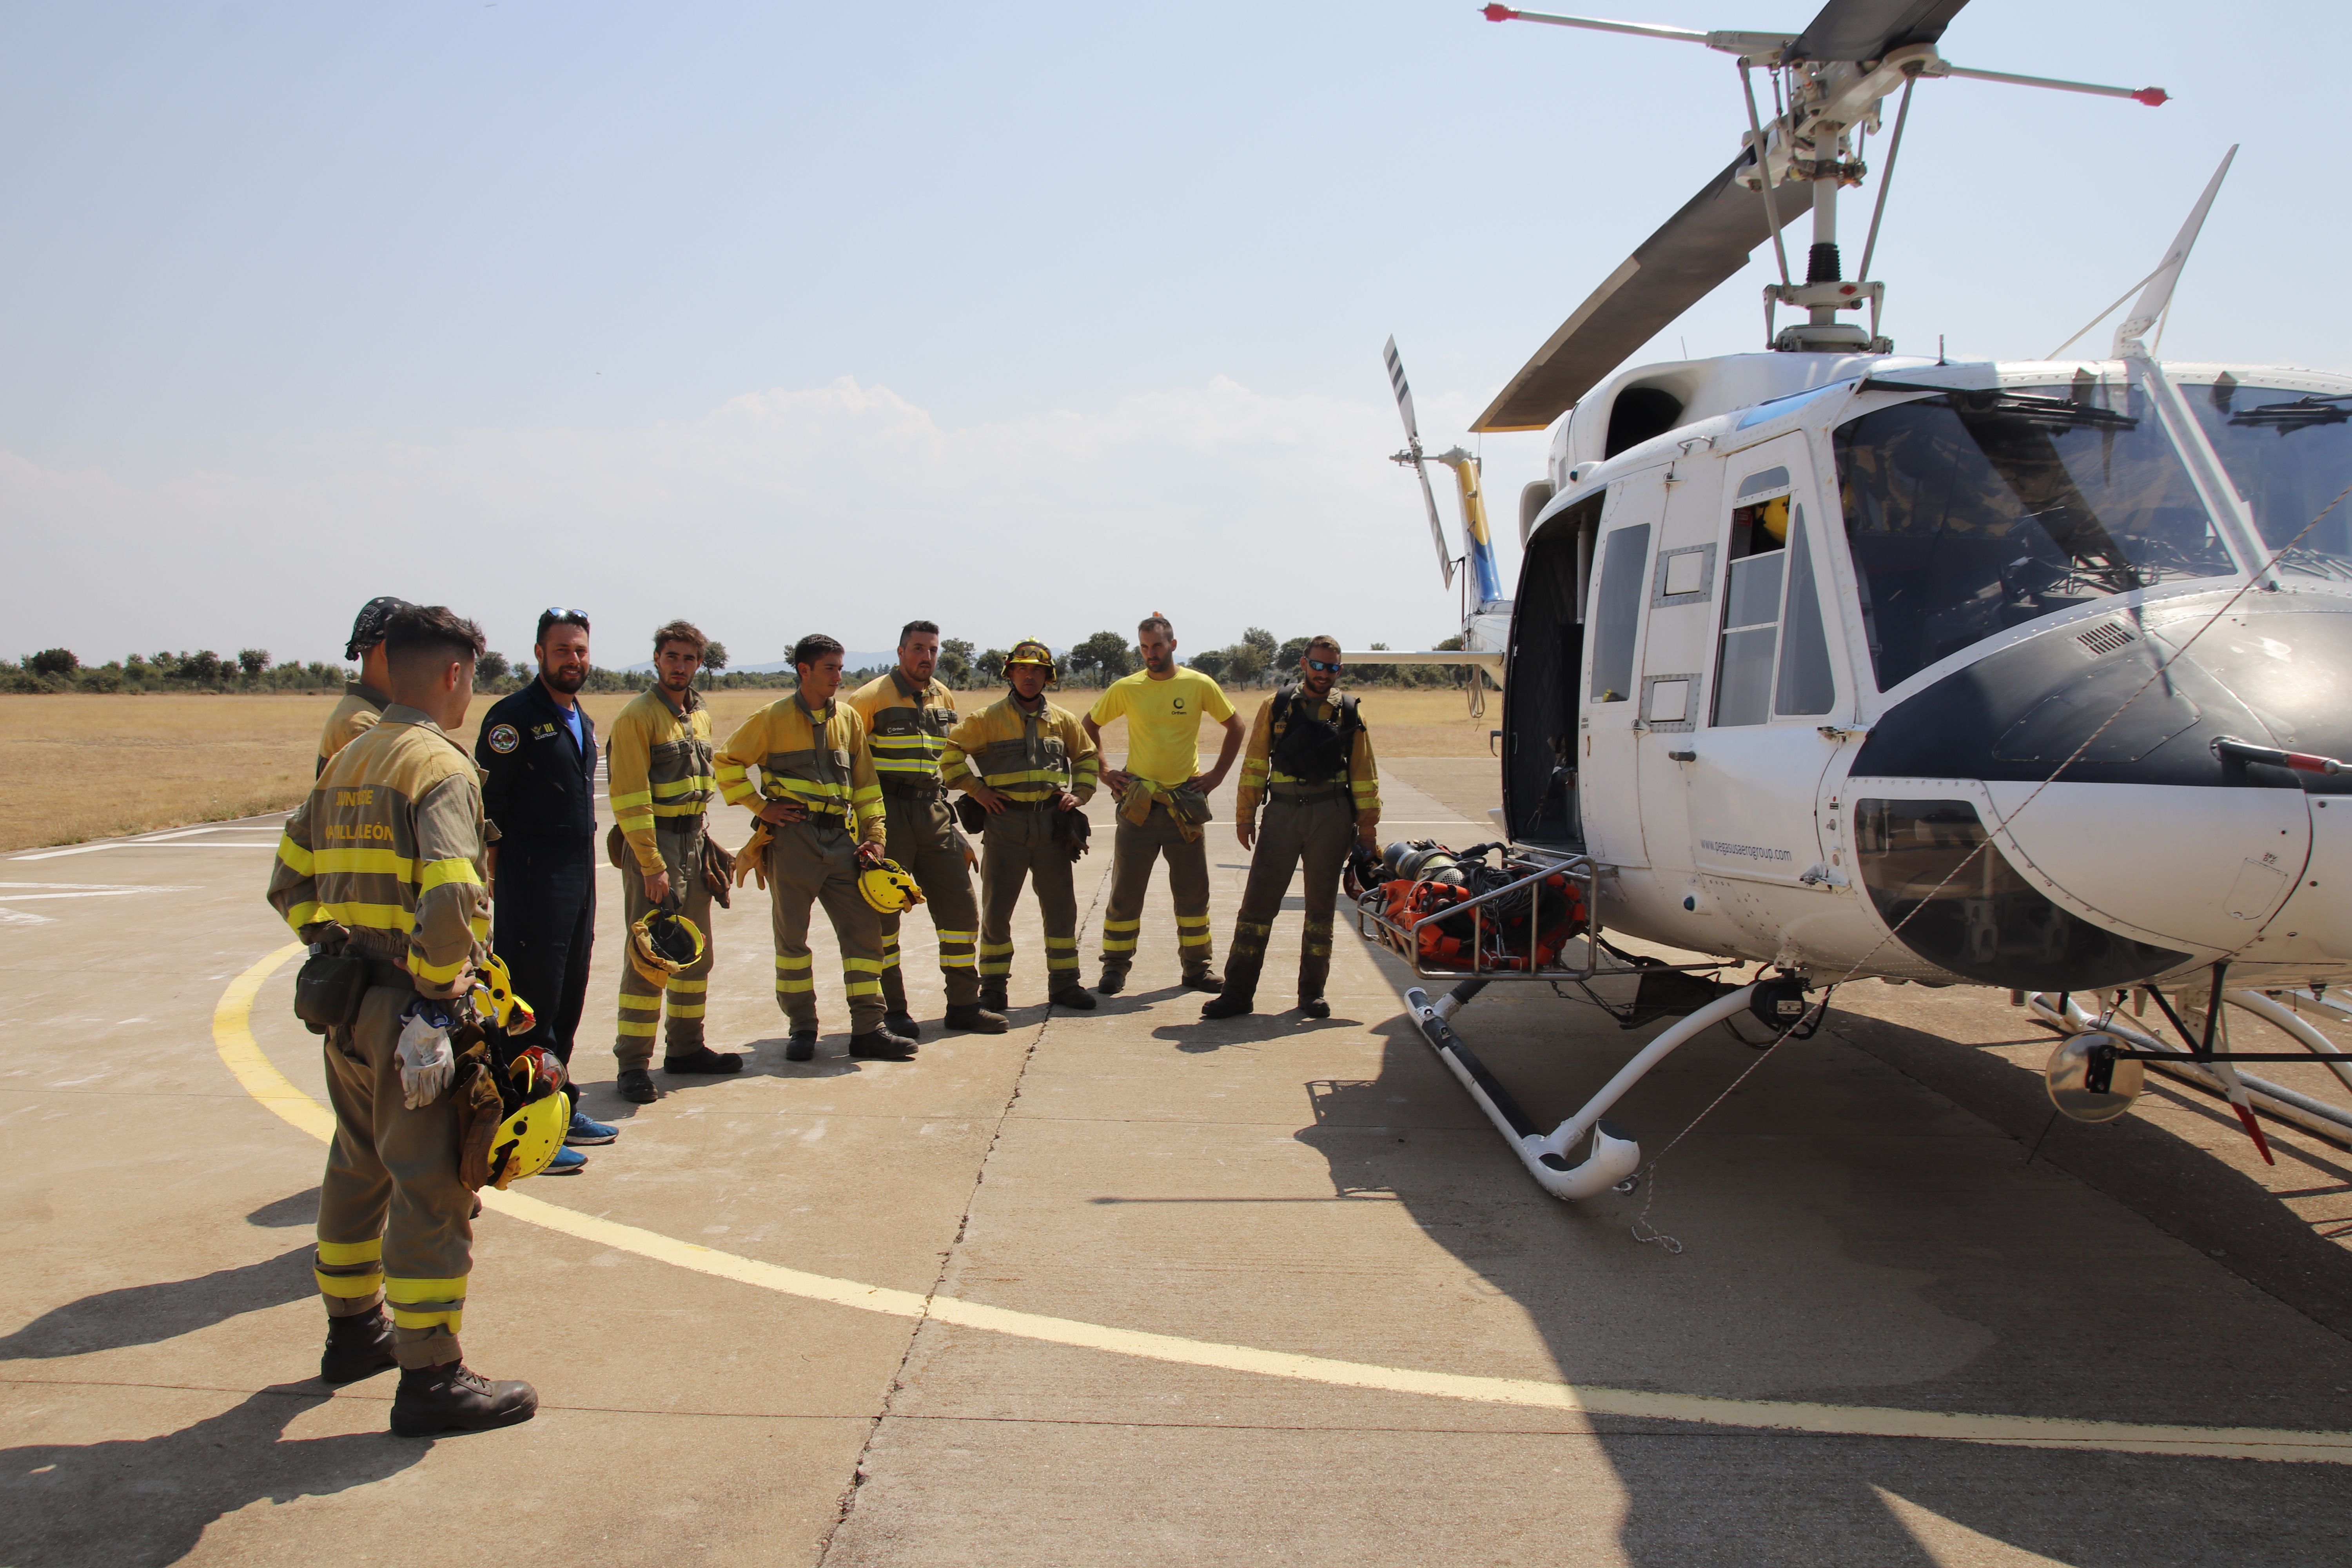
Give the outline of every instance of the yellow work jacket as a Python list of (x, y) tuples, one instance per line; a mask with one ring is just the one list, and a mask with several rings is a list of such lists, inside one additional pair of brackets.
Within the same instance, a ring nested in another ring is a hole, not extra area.
[(390, 700), (385, 694), (357, 680), (351, 680), (326, 722), (320, 740), (314, 777), (323, 773), (329, 762), (353, 740), (375, 725)]
[(422, 991), (453, 995), (469, 967), (488, 958), (490, 920), (483, 881), (485, 825), (478, 770), (464, 750), (421, 710), (392, 703), (376, 724), (337, 753), (285, 826), (268, 885), (268, 900), (299, 935), (315, 941), (315, 928), (330, 921), (345, 928), (357, 950), (404, 965)]
[[(1235, 811), (1242, 818), (1252, 816), (1267, 794), (1288, 794), (1283, 785), (1315, 790), (1329, 783), (1325, 780), (1302, 780), (1271, 767), (1270, 757), (1275, 737), (1273, 724), (1274, 699), (1270, 697), (1259, 705), (1244, 751)], [(1378, 825), (1381, 810), (1373, 750), (1359, 702), (1359, 726), (1353, 735), (1344, 784), (1351, 797), (1360, 831), (1369, 831)], [(1307, 712), (1323, 722), (1336, 722), (1339, 712), (1337, 700), (1314, 701), (1302, 688), (1293, 695), (1292, 712)]]
[(935, 680), (920, 690), (911, 689), (899, 670), (894, 668), (841, 700), (864, 721), (873, 763), (880, 782), (887, 786), (894, 782), (935, 784), (940, 779), (940, 760), (948, 734), (959, 718), (952, 691)]
[[(862, 719), (855, 710), (838, 701), (829, 703), (820, 715), (810, 712), (796, 693), (758, 710), (728, 738), (715, 756), (718, 786), (730, 804), (751, 805), (755, 798), (795, 801), (807, 807), (814, 821), (855, 822), (860, 839), (879, 844), (886, 840), (885, 809)], [(761, 776), (756, 788), (749, 780), (748, 770), (757, 767)]]
[(712, 727), (708, 707), (690, 687), (681, 712), (672, 710), (657, 688), (649, 688), (625, 706), (614, 721), (606, 743), (609, 798), (616, 822), (646, 875), (662, 872), (666, 864), (656, 839), (656, 826), (678, 829), (694, 827), (718, 787), (713, 767)]
[(943, 781), (951, 787), (969, 784), (974, 776), (1014, 802), (1041, 802), (1066, 788), (1083, 804), (1097, 790), (1099, 769), (1099, 753), (1075, 715), (1047, 700), (1034, 712), (1026, 711), (1010, 692), (1004, 699), (957, 724), (949, 736), (940, 763)]

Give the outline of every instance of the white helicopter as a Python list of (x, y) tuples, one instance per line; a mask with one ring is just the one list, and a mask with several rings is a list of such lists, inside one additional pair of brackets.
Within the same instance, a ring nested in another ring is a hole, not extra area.
[[(1406, 994), (1421, 1030), (1549, 1192), (1580, 1200), (1635, 1175), (1639, 1144), (1601, 1118), (1654, 1065), (1699, 1032), (1748, 1010), (1785, 1038), (1844, 979), (2004, 986), (2063, 1032), (2049, 1085), (2060, 1110), (2096, 1121), (2127, 1110), (2151, 1062), (2226, 1096), (2260, 1147), (2255, 1109), (2344, 1135), (2352, 1113), (2240, 1071), (2222, 1026), (2230, 1005), (2273, 1024), (2352, 1088), (2352, 1067), (2308, 1018), (2352, 1022), (2322, 994), (2352, 977), (2352, 378), (2283, 368), (2158, 363), (2147, 346), (2231, 160), (2225, 158), (2158, 267), (2091, 325), (2137, 294), (2105, 357), (1970, 363), (1896, 353), (1878, 331), (1884, 286), (1866, 278), (1911, 93), (1920, 78), (1969, 77), (2163, 103), (2166, 94), (1956, 68), (1936, 47), (1964, 0), (1831, 0), (1802, 33), (1706, 33), (1486, 7), (1487, 16), (1699, 42), (1770, 76), (1776, 114), (1750, 121), (1738, 156), (1604, 281), (1493, 400), (1474, 430), (1552, 430), (1547, 475), (1522, 501), (1523, 566), (1515, 601), (1478, 587), (1506, 615), (1502, 867), (1447, 919), (1498, 917), (1566, 878), (1581, 895), (1590, 931), (1554, 961), (1428, 963), (1417, 922), (1363, 907), (1360, 921), (1454, 991)], [(1493, 980), (1579, 980), (1631, 973), (1685, 1014), (1558, 1128), (1534, 1126), (1447, 1021)], [(1769, 237), (1782, 276), (1765, 289), (1766, 352), (1617, 369), (1624, 358), (1740, 268)], [(1866, 174), (1855, 151), (1901, 90), (1858, 279), (1842, 273), (1837, 199)], [(1603, 930), (1779, 971), (1734, 989), (1613, 948)], [(1813, 218), (1804, 280), (1790, 276), (1779, 231), (1801, 209)], [(2125, 996), (2159, 1007), (2179, 1045), (2117, 1016)], [(1388, 356), (1417, 468), (1423, 456), (1392, 341)], [(1462, 476), (1470, 559), (1475, 468), (1444, 455)]]

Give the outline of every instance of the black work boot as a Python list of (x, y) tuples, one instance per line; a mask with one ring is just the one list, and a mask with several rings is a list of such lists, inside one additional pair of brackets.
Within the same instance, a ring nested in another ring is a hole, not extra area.
[(517, 1380), (492, 1382), (467, 1369), (460, 1361), (426, 1368), (404, 1369), (391, 1412), (390, 1424), (394, 1435), (414, 1438), (445, 1433), (490, 1430), (530, 1420), (538, 1407), (537, 1394), (530, 1384)]
[(616, 1088), (623, 1098), (635, 1103), (648, 1104), (655, 1102), (659, 1097), (659, 1091), (654, 1084), (649, 1069), (643, 1068), (623, 1069), (618, 1076)]
[(1297, 1008), (1307, 1018), (1320, 1019), (1330, 1017), (1331, 1010), (1329, 1003), (1323, 996), (1301, 997)]
[(1183, 974), (1181, 983), (1187, 989), (1208, 992), (1222, 992), (1225, 985), (1224, 978), (1212, 970), (1204, 968), (1200, 970), (1188, 972)]
[(818, 1033), (814, 1029), (794, 1031), (791, 1036), (785, 1050), (786, 1060), (793, 1062), (806, 1062), (814, 1059), (818, 1041)]
[[(986, 994), (983, 991), (982, 1002), (949, 1006), (946, 1013), (945, 1024), (948, 1028), (984, 1034), (1001, 1034), (1006, 1032), (1009, 1023), (1001, 1012), (988, 1007)], [(1003, 1005), (1001, 1000), (996, 1004), (1000, 1008)]]
[(1106, 967), (1094, 989), (1100, 995), (1110, 995), (1118, 994), (1125, 989), (1128, 971), (1123, 968)]
[(666, 1056), (663, 1065), (664, 1070), (672, 1074), (691, 1075), (726, 1075), (740, 1072), (742, 1063), (740, 1054), (716, 1052), (705, 1045), (698, 1045), (688, 1054), (678, 1056)]
[(1049, 1003), (1076, 1011), (1094, 1010), (1097, 1005), (1097, 999), (1073, 977), (1059, 988), (1050, 993)]
[(858, 1059), (906, 1061), (913, 1058), (918, 1053), (917, 1042), (894, 1034), (886, 1028), (879, 1028), (866, 1033), (853, 1036), (849, 1042), (849, 1055)]
[(1003, 982), (983, 984), (979, 995), (978, 1005), (982, 1010), (1002, 1014), (1009, 1009), (1008, 988)]
[(1254, 1013), (1254, 994), (1230, 988), (1203, 1003), (1201, 1015), (1204, 1020), (1227, 1018)]
[(331, 1384), (342, 1384), (362, 1379), (396, 1365), (394, 1326), (381, 1308), (370, 1312), (331, 1318), (320, 1365), (320, 1379)]
[(920, 1029), (912, 1016), (901, 1008), (885, 1015), (884, 1027), (888, 1032), (908, 1039), (920, 1040)]

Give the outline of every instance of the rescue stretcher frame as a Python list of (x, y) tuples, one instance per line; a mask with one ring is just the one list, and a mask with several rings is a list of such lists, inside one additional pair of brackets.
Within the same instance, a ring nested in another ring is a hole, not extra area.
[[(1408, 987), (1403, 995), (1418, 1031), (1491, 1121), (1537, 1183), (1554, 1196), (1578, 1202), (1614, 1187), (1629, 1190), (1641, 1164), (1640, 1145), (1626, 1131), (1604, 1119), (1609, 1110), (1665, 1057), (1703, 1032), (1750, 1007), (1756, 985), (1735, 988), (1674, 1023), (1635, 1055), (1577, 1112), (1548, 1131), (1536, 1122), (1454, 1031), (1448, 1021), (1490, 984), (1499, 981), (1581, 982), (1602, 976), (1638, 975), (1669, 970), (1718, 970), (1723, 962), (1651, 966), (1603, 965), (1596, 885), (1611, 868), (1587, 855), (1504, 844), (1504, 869), (1523, 872), (1511, 881), (1409, 922), (1395, 921), (1360, 902), (1355, 904), (1358, 932), (1406, 960), (1417, 979), (1457, 981), (1450, 992), (1433, 1002), (1423, 986)], [(1542, 929), (1538, 917), (1544, 881), (1561, 874), (1584, 895), (1584, 965), (1537, 965), (1533, 949)], [(1523, 969), (1482, 964), (1484, 906), (1524, 888), (1529, 889), (1529, 963)], [(1419, 932), (1433, 921), (1455, 918), (1466, 910), (1474, 916), (1470, 966), (1432, 966), (1422, 960)], [(1568, 1152), (1590, 1135), (1591, 1146), (1582, 1162), (1571, 1163)]]

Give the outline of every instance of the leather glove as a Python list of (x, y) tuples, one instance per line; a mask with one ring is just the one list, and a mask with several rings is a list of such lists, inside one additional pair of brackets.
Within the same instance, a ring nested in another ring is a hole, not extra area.
[(405, 1110), (419, 1110), (437, 1100), (447, 1090), (454, 1074), (456, 1060), (449, 1037), (450, 1020), (439, 1012), (413, 1005), (404, 1019), (396, 1050)]

